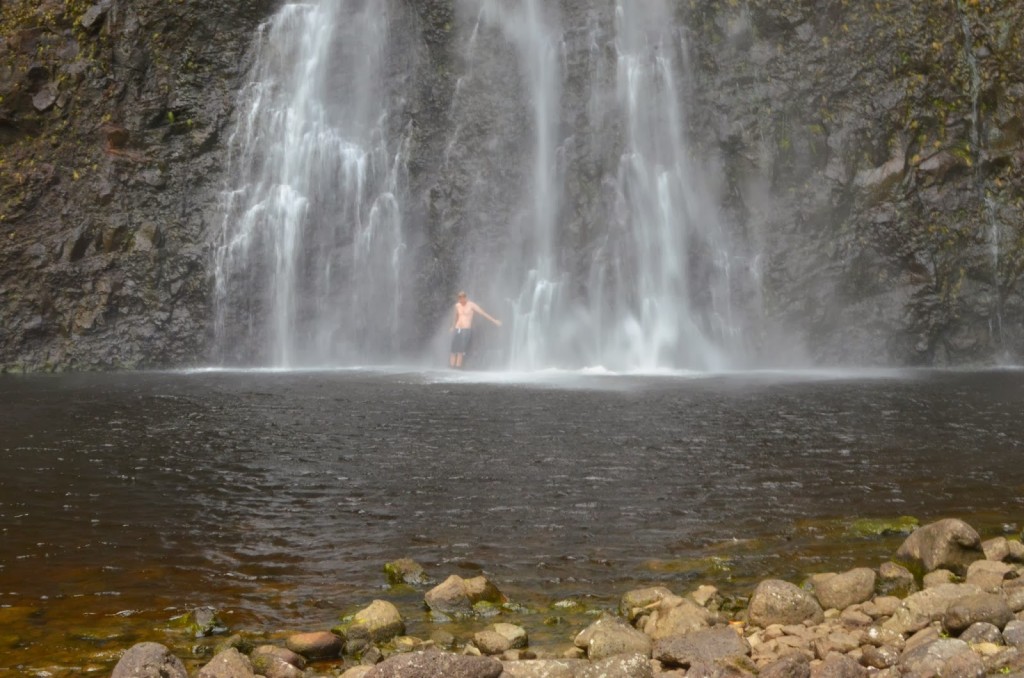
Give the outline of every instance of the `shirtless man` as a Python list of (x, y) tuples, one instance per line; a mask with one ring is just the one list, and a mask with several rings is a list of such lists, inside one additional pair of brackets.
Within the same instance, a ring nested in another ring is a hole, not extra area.
[(472, 329), (472, 325), (475, 313), (479, 313), (489, 321), (500, 327), (502, 323), (491, 316), (474, 302), (470, 301), (464, 291), (459, 291), (454, 307), (454, 316), (450, 330), (454, 333), (451, 346), (450, 367), (458, 369), (462, 367), (464, 356), (469, 346)]

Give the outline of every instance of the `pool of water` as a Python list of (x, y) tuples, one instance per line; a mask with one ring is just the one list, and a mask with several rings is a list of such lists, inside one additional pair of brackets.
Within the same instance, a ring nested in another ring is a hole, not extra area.
[(341, 615), (382, 597), (400, 605), (413, 634), (428, 635), (432, 626), (422, 607), (422, 591), (388, 591), (381, 566), (389, 560), (411, 556), (436, 578), (484, 573), (538, 619), (537, 643), (571, 642), (577, 620), (551, 611), (552, 602), (573, 597), (590, 610), (613, 606), (622, 592), (639, 585), (663, 584), (680, 592), (707, 580), (741, 596), (757, 578), (776, 576), (797, 580), (807, 572), (881, 563), (893, 553), (902, 536), (865, 538), (846, 530), (853, 518), (912, 515), (924, 522), (950, 516), (965, 518), (986, 537), (1019, 533), (1024, 517), (1024, 371), (772, 372), (711, 375), (493, 374), (368, 370), (0, 376), (0, 675), (77, 675), (108, 672), (120, 652), (141, 639), (167, 643), (196, 662), (208, 648), (176, 629), (171, 619), (195, 605), (214, 605), (229, 628), (265, 634), (327, 628)]

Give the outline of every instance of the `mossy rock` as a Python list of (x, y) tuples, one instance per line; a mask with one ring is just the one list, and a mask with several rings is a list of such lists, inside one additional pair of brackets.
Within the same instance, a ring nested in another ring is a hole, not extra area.
[(208, 607), (199, 607), (191, 610), (187, 613), (171, 619), (176, 626), (183, 629), (191, 635), (198, 638), (227, 633), (227, 627), (217, 616), (215, 609)]
[(644, 563), (644, 567), (649, 571), (663, 573), (691, 573), (707, 575), (721, 574), (731, 572), (735, 565), (733, 559), (721, 556), (707, 556), (696, 558), (688, 558), (673, 560), (650, 560)]
[(427, 576), (423, 568), (419, 564), (412, 560), (407, 558), (404, 558), (389, 562), (384, 565), (384, 571), (390, 585), (395, 586), (407, 585), (412, 586), (420, 586), (430, 584), (432, 580)]
[(900, 516), (896, 518), (867, 518), (855, 520), (847, 526), (846, 535), (861, 538), (901, 535), (908, 535), (920, 526), (919, 520), (911, 516)]

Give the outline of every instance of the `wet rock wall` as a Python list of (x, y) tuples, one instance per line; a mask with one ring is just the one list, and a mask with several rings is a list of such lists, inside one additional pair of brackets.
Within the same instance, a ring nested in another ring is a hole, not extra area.
[[(994, 0), (884, 3), (707, 0), (675, 4), (679, 21), (686, 23), (691, 70), (689, 133), (737, 244), (761, 272), (759, 323), (749, 342), (761, 363), (782, 356), (830, 364), (969, 364), (1018, 359), (1024, 348), (1024, 303), (1020, 280), (1024, 265), (1024, 69), (1020, 62), (1024, 9)], [(209, 339), (209, 249), (237, 88), (245, 76), (254, 29), (277, 3), (259, 0), (217, 6), (188, 2), (54, 2), (4, 2), (0, 9), (0, 363), (8, 370), (181, 365), (204, 362)], [(490, 186), (526, 186), (528, 144), (481, 155), (450, 147), (455, 127), (467, 147), (515, 130), (532, 134), (527, 106), (457, 96), (470, 17), (457, 0), (406, 0), (393, 36), (402, 110), (393, 115), (396, 132), (410, 134), (407, 218), (420, 298), (410, 301), (411, 344), (427, 340), (480, 241), (501, 243), (502, 231), (484, 226), (510, 220), (515, 206), (505, 191), (472, 189), (481, 177)], [(586, 30), (611, 22), (609, 3), (563, 0), (556, 6), (567, 75), (561, 96), (563, 174), (560, 252), (583, 295), (591, 226), (609, 206), (593, 179), (612, 159), (572, 142), (572, 126), (585, 120), (587, 79), (594, 65)], [(496, 43), (494, 53), (508, 57), (492, 77), (509, 77), (516, 64), (514, 49)]]

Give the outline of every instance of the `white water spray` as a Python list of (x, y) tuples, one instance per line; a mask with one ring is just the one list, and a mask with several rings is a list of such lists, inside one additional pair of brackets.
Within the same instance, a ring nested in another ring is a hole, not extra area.
[(280, 367), (345, 362), (395, 354), (405, 263), (401, 186), (404, 175), (404, 148), (388, 141), (388, 110), (382, 74), (389, 16), (386, 2), (357, 0), (323, 0), (319, 2), (286, 5), (260, 29), (251, 83), (240, 93), (238, 125), (232, 137), (229, 173), (233, 186), (225, 193), (221, 231), (215, 257), (215, 346), (222, 363), (246, 362)]

